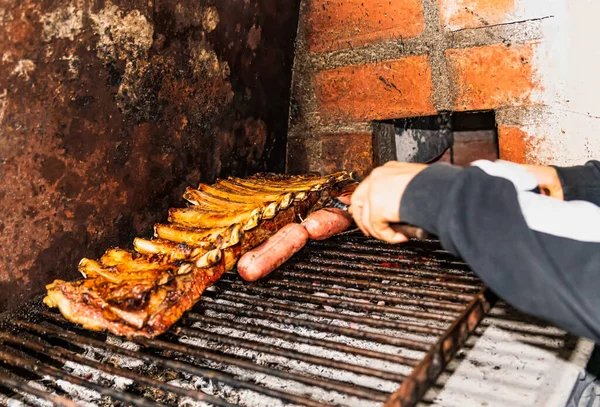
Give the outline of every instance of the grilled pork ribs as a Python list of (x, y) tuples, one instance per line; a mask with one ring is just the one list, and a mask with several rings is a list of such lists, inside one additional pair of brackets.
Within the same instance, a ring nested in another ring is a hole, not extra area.
[(337, 173), (329, 176), (292, 176), (261, 174), (245, 179), (231, 178), (209, 185), (202, 184), (196, 189), (188, 188), (183, 196), (191, 206), (169, 210), (168, 223), (155, 225), (155, 239), (136, 238), (133, 243), (134, 250), (110, 249), (98, 260), (83, 259), (79, 264), (79, 270), (84, 278), (73, 282), (57, 280), (47, 286), (48, 293), (43, 302), (50, 307), (58, 307), (65, 318), (90, 330), (107, 330), (116, 335), (128, 337), (138, 336), (153, 337), (164, 333), (188, 310), (199, 300), (205, 289), (217, 281), (223, 273), (233, 269), (240, 256), (260, 244), (286, 224), (299, 221), (321, 206), (325, 199), (338, 193), (342, 185), (354, 177), (348, 173)]

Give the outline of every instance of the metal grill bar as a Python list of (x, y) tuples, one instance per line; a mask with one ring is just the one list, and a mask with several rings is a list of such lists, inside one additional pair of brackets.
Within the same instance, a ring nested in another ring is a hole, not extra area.
[[(356, 373), (393, 381), (397, 382), (403, 380), (406, 376), (392, 372), (388, 372), (343, 362), (328, 359), (308, 354), (285, 348), (281, 349), (265, 345), (257, 341), (247, 340), (239, 338), (232, 338), (222, 335), (196, 329), (184, 328), (177, 328), (173, 334), (180, 336), (185, 335), (203, 339), (212, 340), (224, 344), (235, 346), (242, 346), (247, 349), (295, 359), (301, 361), (315, 364), (340, 370), (344, 370)], [(203, 316), (199, 316), (199, 320), (211, 324), (220, 324), (220, 319)]]
[[(294, 380), (308, 384), (323, 387), (324, 383), (315, 381), (313, 378), (299, 375), (287, 372), (283, 372), (271, 369), (238, 359), (225, 356), (201, 348), (195, 347), (191, 349), (187, 346), (152, 339), (136, 338), (134, 341), (148, 348), (164, 349), (202, 358), (211, 359), (216, 361), (238, 366), (251, 370), (280, 377), (285, 379)], [(335, 380), (332, 380), (332, 385), (326, 384), (330, 390), (342, 390), (347, 393), (360, 397), (382, 401), (386, 399), (385, 394), (360, 386), (349, 387), (346, 383)], [(73, 343), (85, 345), (87, 340), (80, 338), (73, 338), (73, 336), (67, 333), (59, 333), (64, 340), (69, 336)], [(29, 329), (36, 329), (33, 325), (19, 320), (18, 324)], [(186, 365), (170, 366), (169, 367), (181, 369), (190, 369)], [(55, 335), (59, 335), (55, 330), (53, 331), (46, 327), (48, 333)], [(127, 356), (132, 357), (139, 357), (140, 355), (128, 352)], [(173, 364), (168, 361), (160, 361), (167, 366)], [(157, 364), (160, 360), (150, 359)], [(242, 385), (233, 381), (229, 384)], [(189, 373), (198, 373), (195, 369)], [(396, 381), (400, 377), (394, 377)], [(239, 341), (237, 345), (242, 344)]]
[(139, 338), (134, 341), (147, 347), (151, 347), (168, 350), (203, 358), (209, 358), (219, 362), (252, 370), (278, 377), (284, 379), (292, 380), (309, 385), (324, 388), (333, 391), (342, 391), (349, 394), (369, 400), (385, 401), (387, 397), (384, 393), (361, 386), (350, 386), (343, 382), (331, 379), (325, 383), (311, 377), (269, 368), (251, 363), (253, 362), (215, 354), (193, 345), (182, 345), (151, 339)]
[[(157, 404), (144, 399), (120, 392), (91, 383), (79, 377), (64, 373), (57, 369), (32, 358), (26, 358), (18, 356), (7, 351), (0, 350), (0, 358), (5, 362), (17, 367), (23, 368), (35, 374), (42, 374), (60, 378), (74, 384), (87, 387), (101, 394), (112, 397), (132, 405), (147, 407), (157, 406)], [(6, 334), (0, 332), (0, 340), (7, 342), (13, 342), (10, 338), (6, 339)]]
[(333, 307), (338, 306), (344, 309), (362, 312), (377, 312), (383, 314), (396, 315), (423, 320), (430, 320), (450, 322), (454, 320), (457, 315), (442, 314), (434, 311), (423, 312), (410, 310), (394, 307), (355, 301), (351, 299), (326, 298), (318, 296), (310, 295), (295, 291), (277, 291), (260, 287), (235, 283), (229, 285), (234, 291), (262, 295), (267, 295), (274, 298), (298, 301), (325, 306), (329, 306)]
[(460, 318), (455, 321), (451, 327), (430, 350), (426, 356), (412, 372), (409, 379), (385, 403), (383, 407), (411, 406), (415, 405), (435, 381), (455, 353), (475, 329), (496, 300), (495, 295), (488, 290), (484, 289), (472, 301), (462, 314)]
[[(422, 296), (429, 296), (435, 298), (441, 298), (448, 299), (454, 302), (471, 301), (471, 296), (466, 294), (425, 289), (417, 289), (401, 286), (396, 286), (392, 285), (353, 279), (336, 277), (333, 276), (321, 275), (318, 281), (332, 283), (336, 285), (367, 288), (393, 291), (404, 294), (408, 294)], [(288, 271), (285, 275), (288, 277), (300, 278), (307, 279), (314, 278), (314, 274), (297, 272), (293, 271)], [(280, 282), (278, 281), (272, 281), (273, 284)], [(289, 281), (287, 278), (282, 281)]]
[[(277, 314), (269, 312), (244, 309), (236, 310), (237, 315), (244, 315), (244, 316), (268, 319), (283, 324), (297, 326), (301, 326), (318, 330), (322, 330), (360, 339), (369, 339), (381, 343), (399, 346), (422, 351), (427, 351), (430, 346), (426, 343), (421, 343), (392, 336), (365, 331), (356, 330), (338, 326)], [(224, 308), (224, 312), (232, 312), (232, 307)], [(215, 308), (214, 303), (206, 307)], [(271, 308), (277, 308), (272, 305)]]
[(313, 246), (323, 250), (330, 248), (337, 250), (368, 252), (376, 249), (377, 253), (384, 253), (400, 255), (405, 254), (409, 256), (424, 254), (427, 256), (435, 255), (435, 260), (446, 260), (458, 264), (461, 269), (467, 269), (464, 264), (459, 261), (447, 251), (442, 248), (437, 240), (415, 240), (404, 243), (401, 246), (389, 244), (370, 238), (365, 239), (365, 237), (356, 231), (356, 233), (349, 234), (342, 240), (327, 240), (311, 242)]
[[(226, 383), (234, 387), (242, 387), (261, 392), (274, 397), (307, 406), (321, 406), (307, 398), (294, 396), (283, 392), (269, 390), (253, 384), (236, 380), (227, 375), (175, 361), (125, 349), (81, 336), (55, 327), (42, 326), (23, 321), (17, 321), (18, 326), (45, 336), (53, 336), (63, 339), (80, 346), (91, 346), (108, 349), (114, 353), (160, 365), (171, 369), (185, 371), (189, 373), (215, 379)], [(231, 404), (200, 392), (196, 392), (174, 386), (139, 375), (123, 369), (119, 369), (90, 360), (66, 350), (48, 345), (51, 350), (45, 351), (44, 347), (22, 339), (12, 338), (16, 343), (63, 361), (73, 360), (111, 374), (128, 378), (147, 385), (152, 386), (201, 401), (205, 401), (217, 406), (228, 407), (236, 407)], [(152, 340), (138, 340), (147, 347), (150, 342), (157, 348), (164, 346), (162, 341)], [(179, 344), (177, 351), (186, 353), (189, 351)]]
[[(57, 383), (63, 381), (92, 390), (102, 397), (135, 406), (174, 405), (187, 398), (211, 405), (233, 407), (242, 401), (250, 406), (285, 404), (309, 406), (414, 406), (487, 311), (493, 299), (475, 276), (470, 273), (465, 265), (440, 248), (435, 241), (412, 242), (399, 246), (387, 245), (359, 235), (348, 234), (328, 241), (314, 242), (269, 278), (254, 284), (242, 282), (235, 273), (227, 273), (170, 332), (157, 339), (136, 338), (125, 343), (109, 335), (88, 332), (71, 325), (58, 314), (45, 310), (32, 312), (33, 318), (8, 320), (12, 332), (0, 330), (0, 362), (11, 374), (0, 371), (1, 386), (19, 396), (28, 395), (57, 405), (72, 406), (79, 397)], [(99, 379), (90, 379), (66, 368), (74, 363), (108, 375), (132, 380), (133, 386), (117, 389)], [(27, 381), (42, 376), (53, 383), (45, 390), (36, 389)]]
[[(395, 274), (387, 273), (383, 273), (372, 271), (364, 271), (350, 270), (343, 266), (343, 262), (336, 262), (343, 267), (328, 266), (327, 264), (336, 263), (333, 261), (323, 261), (323, 259), (319, 259), (320, 261), (313, 262), (313, 264), (301, 262), (293, 265), (293, 269), (312, 271), (318, 271), (322, 273), (358, 278), (375, 279), (380, 279), (412, 284), (421, 284), (424, 286), (434, 286), (443, 288), (460, 290), (460, 292), (477, 290), (472, 285), (445, 281), (428, 279), (416, 277), (410, 277), (408, 273), (401, 273), (398, 269), (394, 269)], [(286, 271), (286, 275), (291, 276), (287, 271), (290, 267), (283, 267)], [(430, 273), (436, 277), (441, 277), (439, 273)]]
[(416, 253), (423, 253), (428, 254), (435, 253), (437, 258), (445, 258), (455, 262), (457, 260), (446, 251), (442, 249), (436, 240), (431, 240), (408, 242), (401, 246), (384, 244), (380, 241), (371, 239), (367, 240), (361, 235), (354, 233), (347, 236), (343, 241), (325, 240), (312, 242), (313, 246), (323, 249), (332, 248), (337, 250), (342, 249), (342, 250), (349, 249), (353, 251), (369, 251), (375, 248), (379, 253), (400, 254), (405, 254), (412, 255)]
[[(453, 261), (447, 261), (443, 260), (435, 261), (431, 259), (425, 259), (421, 257), (414, 257), (409, 259), (404, 256), (398, 257), (392, 260), (396, 263), (400, 263), (409, 264), (413, 267), (417, 266), (421, 268), (426, 268), (430, 267), (435, 268), (442, 266), (449, 267), (444, 271), (461, 274), (461, 269), (466, 270), (464, 263)], [(344, 259), (351, 262), (360, 262), (383, 263), (391, 262), (389, 256), (385, 254), (376, 254), (351, 252), (340, 250), (322, 250), (319, 254), (326, 256), (330, 256), (335, 258)]]
[[(328, 340), (313, 338), (268, 327), (257, 325), (253, 325), (246, 323), (238, 323), (223, 319), (219, 319), (219, 325), (223, 327), (232, 328), (251, 333), (278, 339), (320, 347), (339, 352), (363, 356), (369, 358), (389, 361), (402, 365), (413, 366), (417, 364), (420, 360), (392, 354), (384, 353), (348, 345)], [(190, 320), (199, 322), (204, 321), (205, 316), (194, 313), (189, 313), (185, 316)], [(213, 304), (207, 303), (202, 305), (209, 307)]]
[(454, 303), (438, 300), (434, 301), (430, 300), (411, 299), (407, 298), (381, 294), (381, 293), (357, 291), (340, 288), (333, 288), (320, 286), (318, 287), (311, 283), (302, 283), (277, 280), (269, 280), (268, 284), (274, 286), (280, 287), (288, 289), (293, 288), (299, 289), (305, 292), (317, 291), (339, 296), (380, 302), (381, 301), (398, 305), (410, 305), (420, 307), (427, 307), (460, 312), (465, 307)]
[(55, 405), (61, 407), (79, 407), (79, 405), (73, 401), (65, 397), (46, 392), (18, 381), (9, 376), (0, 373), (0, 387), (18, 390), (28, 394), (30, 394), (42, 400), (53, 403)]
[[(440, 335), (444, 333), (444, 330), (434, 327), (430, 327), (418, 324), (393, 321), (343, 314), (330, 311), (322, 311), (304, 306), (286, 304), (277, 302), (251, 298), (220, 293), (218, 298), (247, 305), (254, 307), (269, 307), (274, 309), (292, 312), (301, 312), (303, 314), (335, 320), (351, 322), (376, 327), (381, 327), (399, 330), (415, 333), (420, 333), (432, 335)], [(219, 307), (215, 304), (205, 306), (216, 308)]]
[[(201, 393), (192, 391), (147, 378), (124, 369), (120, 369), (109, 365), (96, 362), (69, 350), (52, 345), (39, 339), (36, 341), (25, 339), (21, 337), (12, 337), (8, 334), (2, 333), (1, 341), (19, 345), (52, 358), (61, 362), (66, 363), (72, 361), (103, 371), (110, 374), (134, 380), (141, 383), (188, 397), (200, 401), (206, 401), (219, 406), (226, 407), (235, 407), (230, 404)], [(71, 339), (72, 343), (84, 346), (93, 343), (91, 340), (82, 339), (73, 339), (73, 335), (66, 331), (62, 332), (47, 326), (41, 326), (24, 321), (16, 321), (16, 325), (43, 335), (51, 335), (59, 337), (63, 339)], [(56, 377), (60, 379), (65, 379), (66, 373)], [(96, 346), (100, 345), (106, 348), (106, 344), (96, 343)], [(130, 357), (136, 357), (136, 354), (131, 354)], [(169, 361), (163, 361), (166, 366)], [(118, 350), (113, 348), (112, 350), (116, 352)]]
[[(422, 277), (429, 277), (435, 279), (441, 279), (444, 281), (459, 281), (470, 282), (475, 284), (479, 281), (471, 275), (453, 274), (435, 271), (437, 269), (415, 268), (414, 265), (401, 266), (400, 263), (395, 263), (392, 259), (388, 259), (388, 262), (376, 264), (358, 263), (349, 263), (345, 260), (329, 259), (316, 256), (307, 256), (307, 260), (312, 264), (326, 266), (338, 266), (343, 267), (349, 270), (356, 270), (381, 271), (391, 273), (396, 273), (399, 277), (405, 275), (416, 275)], [(429, 280), (433, 282), (438, 280)]]

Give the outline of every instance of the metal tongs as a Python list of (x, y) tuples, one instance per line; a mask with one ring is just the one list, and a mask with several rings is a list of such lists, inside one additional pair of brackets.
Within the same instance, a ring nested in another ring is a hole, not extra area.
[[(427, 232), (421, 228), (411, 225), (404, 223), (396, 223), (389, 226), (395, 231), (402, 234), (408, 238), (411, 238), (421, 240), (427, 240), (429, 236)], [(342, 202), (336, 197), (334, 197), (329, 200), (327, 207), (336, 208), (347, 212), (349, 211), (350, 205)]]

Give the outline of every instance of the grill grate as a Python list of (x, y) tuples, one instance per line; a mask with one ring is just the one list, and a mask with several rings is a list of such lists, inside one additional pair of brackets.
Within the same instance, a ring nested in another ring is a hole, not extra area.
[(226, 274), (178, 324), (166, 334), (156, 339), (137, 339), (127, 342), (113, 336), (85, 331), (67, 322), (58, 314), (44, 309), (38, 302), (19, 315), (10, 315), (0, 331), (0, 403), (15, 405), (185, 406), (284, 405), (325, 406), (413, 406), (434, 382), (452, 356), (490, 308), (494, 298), (465, 265), (441, 249), (436, 241), (412, 242), (399, 246), (388, 245), (354, 234), (349, 234), (322, 242), (313, 242), (267, 280), (252, 284), (244, 283), (233, 273)]

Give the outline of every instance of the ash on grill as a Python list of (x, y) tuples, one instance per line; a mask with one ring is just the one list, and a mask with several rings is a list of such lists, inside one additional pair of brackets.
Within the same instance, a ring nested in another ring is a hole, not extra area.
[(358, 235), (346, 235), (323, 242), (312, 242), (300, 254), (265, 281), (253, 284), (244, 283), (233, 273), (226, 274), (176, 326), (158, 339), (138, 339), (128, 342), (112, 336), (82, 330), (64, 320), (60, 315), (46, 310), (37, 303), (20, 315), (9, 315), (0, 331), (0, 403), (11, 406), (32, 405), (100, 405), (256, 406), (301, 405), (310, 406), (339, 405), (350, 406), (413, 405), (442, 370), (444, 366), (489, 308), (492, 298), (464, 264), (443, 251), (435, 241), (413, 242), (399, 246), (386, 245)]

